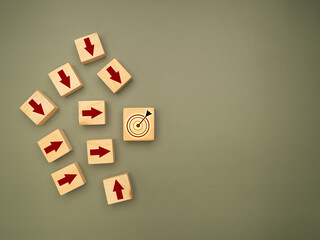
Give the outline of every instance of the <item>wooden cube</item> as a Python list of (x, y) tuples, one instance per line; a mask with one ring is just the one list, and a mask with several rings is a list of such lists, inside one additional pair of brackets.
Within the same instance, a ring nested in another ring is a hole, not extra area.
[(83, 85), (81, 81), (70, 63), (67, 63), (53, 71), (48, 74), (50, 78), (60, 95), (60, 96), (64, 97), (69, 95), (74, 92), (83, 87)]
[(115, 59), (113, 59), (113, 60), (100, 70), (97, 74), (101, 79), (110, 89), (113, 93), (117, 93), (119, 91), (131, 80), (131, 76), (121, 64)]
[(88, 140), (87, 143), (87, 147), (88, 163), (91, 164), (103, 164), (112, 163), (115, 161), (114, 160), (113, 139), (101, 139), (97, 140)]
[(79, 124), (82, 125), (102, 125), (106, 124), (106, 110), (105, 101), (101, 100), (103, 101), (79, 101), (78, 104), (79, 113), (78, 111), (79, 119)]
[(56, 160), (66, 154), (72, 150), (72, 147), (69, 142), (62, 129), (57, 129), (37, 142), (41, 150), (46, 158), (48, 162), (52, 162)]
[(121, 202), (133, 199), (131, 184), (130, 182), (128, 173), (127, 173), (109, 178), (103, 180), (103, 183), (106, 195), (107, 201), (109, 205), (112, 204)]
[(155, 112), (154, 108), (123, 108), (123, 141), (154, 141), (154, 124)]
[(89, 35), (79, 38), (75, 40), (75, 44), (78, 52), (81, 63), (86, 64), (97, 60), (102, 58), (106, 56), (102, 45), (99, 37), (97, 33), (94, 33)]
[(43, 93), (37, 89), (20, 108), (36, 125), (43, 125), (58, 109), (58, 107)]
[(77, 162), (71, 164), (66, 167), (59, 170), (51, 174), (51, 175), (56, 186), (61, 196), (85, 184), (86, 180)]

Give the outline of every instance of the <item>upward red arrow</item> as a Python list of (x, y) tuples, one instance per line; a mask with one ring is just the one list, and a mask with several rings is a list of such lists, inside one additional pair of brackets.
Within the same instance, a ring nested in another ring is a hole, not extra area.
[(95, 155), (99, 155), (99, 159), (100, 158), (106, 154), (110, 152), (109, 150), (104, 148), (100, 146), (99, 147), (98, 149), (90, 149), (90, 154), (91, 156)]
[(47, 153), (45, 154), (47, 154), (53, 151), (57, 152), (57, 151), (60, 147), (63, 142), (64, 141), (52, 141), (50, 145), (43, 150)]
[(82, 113), (83, 116), (91, 116), (91, 119), (94, 118), (102, 113), (102, 112), (92, 107), (91, 106), (91, 110), (83, 110)]
[(66, 74), (63, 69), (59, 71), (58, 70), (59, 77), (60, 75), (61, 80), (60, 82), (69, 88), (71, 87), (70, 82), (70, 76), (66, 76)]
[(58, 184), (61, 186), (67, 183), (70, 185), (74, 179), (77, 175), (78, 174), (64, 174), (65, 177), (60, 179), (59, 181), (58, 179)]
[(107, 69), (108, 73), (112, 76), (109, 78), (121, 84), (121, 79), (119, 71), (117, 72), (111, 67), (113, 66), (109, 66)]
[(43, 115), (45, 115), (44, 112), (43, 108), (42, 107), (41, 103), (39, 104), (38, 104), (32, 99), (28, 102), (29, 104), (33, 109), (33, 112)]
[(94, 49), (94, 44), (91, 44), (90, 38), (88, 37), (84, 39), (84, 40), (86, 47), (85, 46), (86, 51), (92, 55), (93, 57)]
[(117, 198), (118, 200), (123, 199), (123, 197), (122, 190), (124, 189), (121, 185), (117, 180), (115, 180), (114, 189), (113, 187), (113, 192), (116, 192)]

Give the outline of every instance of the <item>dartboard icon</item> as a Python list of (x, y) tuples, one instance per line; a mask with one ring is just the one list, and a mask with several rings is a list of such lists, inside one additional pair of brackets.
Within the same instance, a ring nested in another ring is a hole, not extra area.
[(146, 115), (139, 114), (135, 114), (131, 116), (130, 117), (127, 121), (126, 127), (129, 134), (134, 137), (136, 138), (140, 138), (144, 136), (149, 132), (150, 128), (150, 123), (147, 117), (152, 114), (152, 113), (147, 110)]

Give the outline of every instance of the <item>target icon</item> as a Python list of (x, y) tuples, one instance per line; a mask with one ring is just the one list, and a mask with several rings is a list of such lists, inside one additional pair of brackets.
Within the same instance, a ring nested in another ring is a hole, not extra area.
[(152, 114), (152, 113), (147, 110), (145, 116), (141, 114), (135, 114), (130, 117), (127, 122), (126, 127), (129, 134), (134, 137), (139, 138), (144, 136), (149, 132), (150, 128), (150, 123), (147, 117)]

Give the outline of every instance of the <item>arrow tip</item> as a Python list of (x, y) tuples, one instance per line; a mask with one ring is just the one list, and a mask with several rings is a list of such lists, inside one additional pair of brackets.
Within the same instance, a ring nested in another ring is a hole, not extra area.
[(33, 112), (43, 115), (45, 115), (44, 112), (43, 108), (41, 103), (36, 106), (34, 108)]
[(94, 118), (102, 113), (102, 112), (92, 107), (91, 108), (91, 118)]
[(71, 184), (74, 179), (77, 175), (78, 174), (65, 174), (65, 178), (68, 183)]
[(152, 113), (151, 112), (147, 110), (146, 115), (146, 117), (150, 115), (152, 115)]
[(51, 144), (54, 150), (57, 152), (57, 151), (60, 147), (63, 142), (64, 141), (53, 141), (55, 142), (51, 142)]
[(117, 180), (115, 180), (114, 189), (113, 187), (113, 192), (115, 192), (120, 191), (124, 189), (121, 185)]

